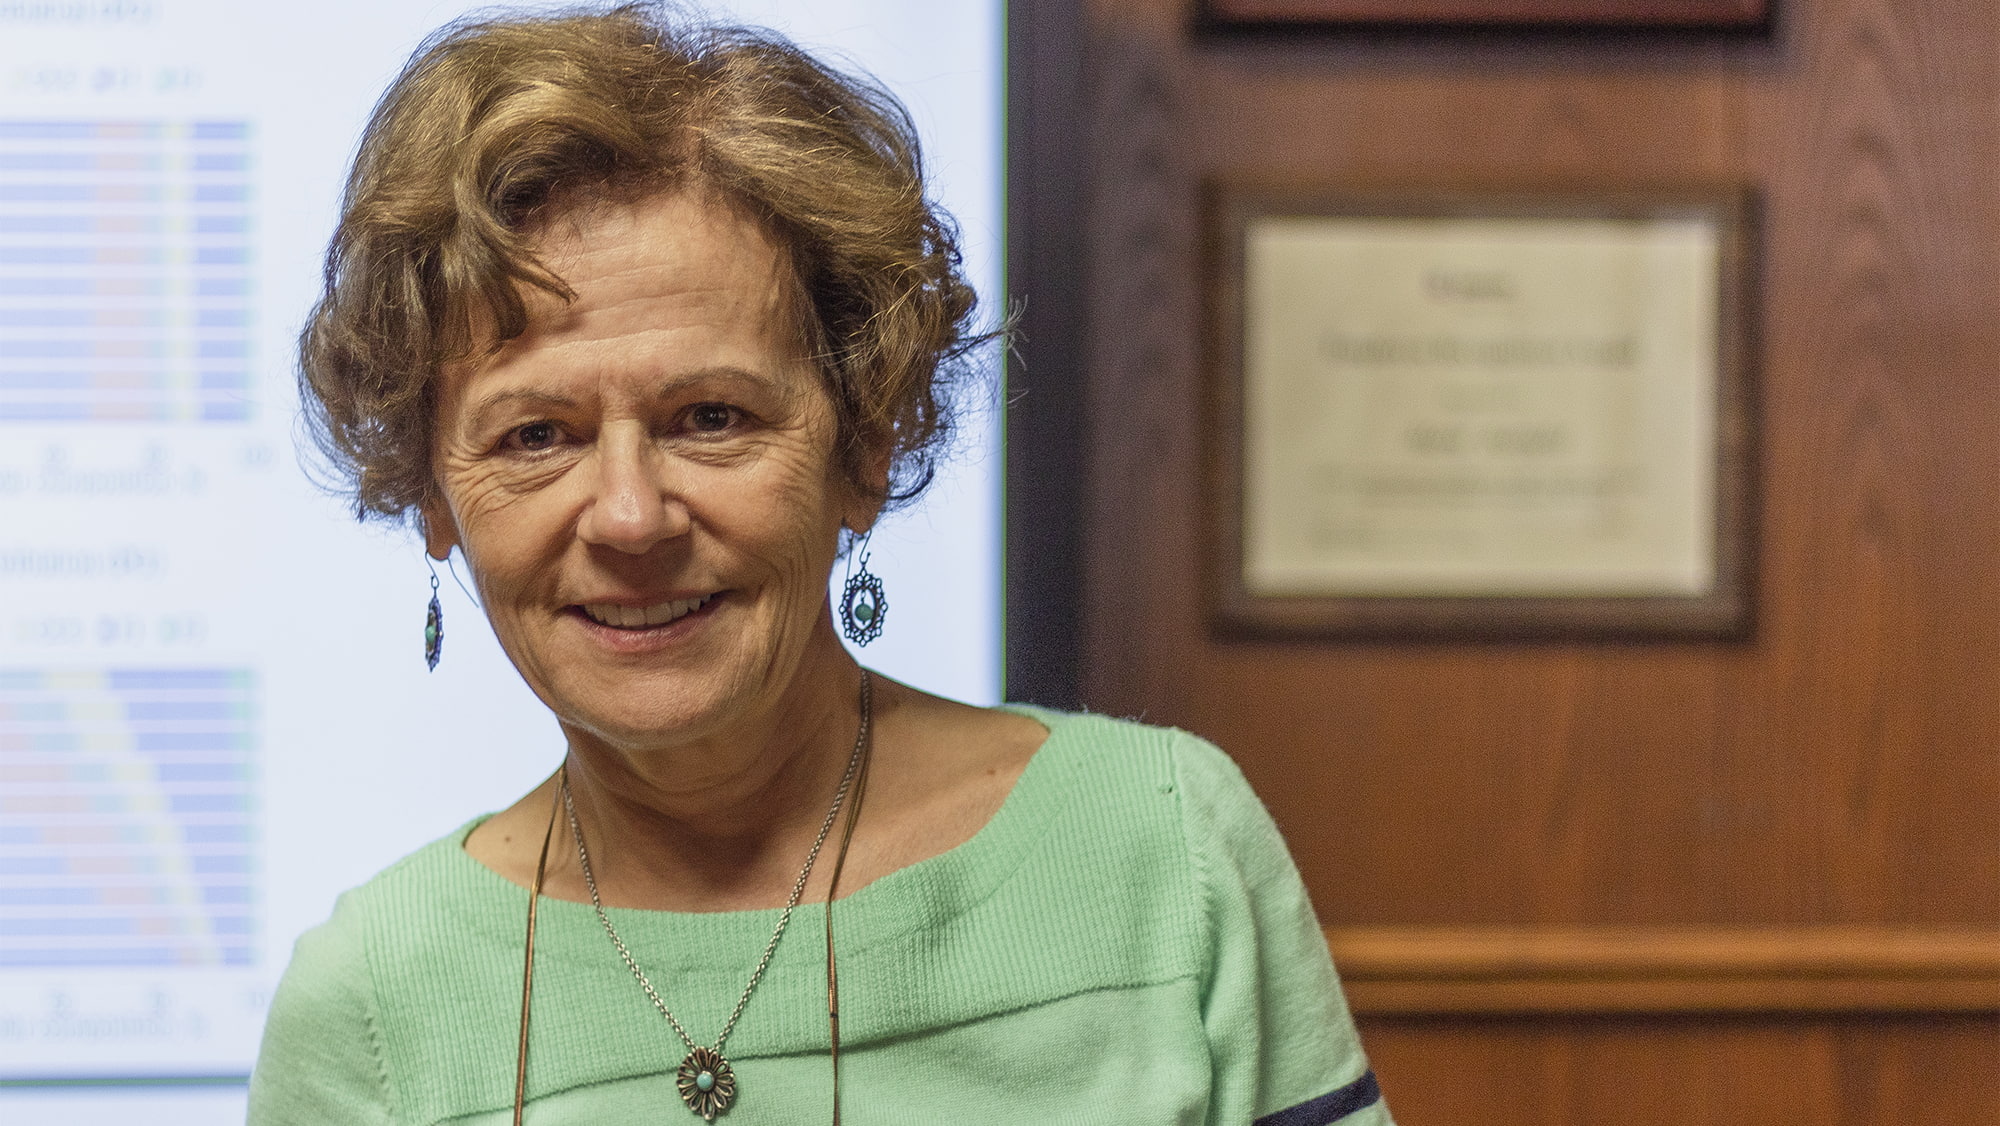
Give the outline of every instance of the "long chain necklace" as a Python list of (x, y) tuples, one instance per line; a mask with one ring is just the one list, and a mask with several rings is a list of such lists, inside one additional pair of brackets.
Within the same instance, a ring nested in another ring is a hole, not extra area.
[(723, 1053), (724, 1046), (771, 961), (804, 890), (813, 867), (849, 793), (864, 755), (871, 726), (872, 694), (868, 671), (861, 670), (859, 725), (849, 760), (833, 799), (770, 938), (743, 991), (711, 1047), (698, 1045), (673, 1013), (638, 964), (616, 930), (602, 904), (569, 787), (566, 770), (560, 777), (560, 793), (594, 910), (609, 939), (648, 998), (689, 1049), (677, 1070), (676, 1089), (690, 1110), (710, 1123), (736, 1100), (737, 1086), (731, 1065)]

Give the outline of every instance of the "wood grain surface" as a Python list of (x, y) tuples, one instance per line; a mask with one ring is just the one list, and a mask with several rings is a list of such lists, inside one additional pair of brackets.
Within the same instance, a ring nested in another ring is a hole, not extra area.
[(1526, 927), (1330, 928), (1326, 934), (1355, 1012), (1369, 1015), (1455, 1014), (1695, 1014), (1699, 1013), (2000, 1014), (2000, 930), (1833, 927), (1701, 928), (1678, 927), (1563, 929)]
[[(1841, 928), (1985, 932), (2000, 924), (2000, 123), (2000, 8), (1980, 0), (1826, 0), (1786, 7), (1773, 34), (1754, 43), (1324, 40), (1231, 41), (1196, 34), (1182, 0), (1090, 0), (1091, 70), (1083, 697), (1095, 709), (1187, 727), (1234, 754), (1286, 833), (1325, 924), (1338, 928)], [(1758, 621), (1744, 642), (1474, 644), (1257, 642), (1214, 637), (1203, 620), (1203, 379), (1200, 184), (1226, 177), (1378, 184), (1643, 186), (1693, 182), (1743, 185), (1763, 199), (1761, 322), (1754, 355), (1760, 459)], [(1986, 1014), (1886, 1019), (1858, 999), (1805, 1017), (1373, 1017), (1367, 1027), (1386, 1090), (1406, 1123), (1989, 1123), (2000, 1120), (2000, 1024)]]
[(1667, 26), (1725, 28), (1760, 26), (1768, 17), (1770, 0), (1207, 0), (1202, 7), (1207, 20), (1244, 27), (1273, 24), (1286, 25), (1421, 24), (1528, 25)]
[(2000, 1092), (1990, 1078), (2000, 1047), (2000, 1028), (1986, 1016), (1828, 1020), (1714, 1016), (1698, 1018), (1601, 1017), (1510, 1019), (1362, 1018), (1362, 1034), (1400, 1126), (1588, 1124), (1592, 1126), (1853, 1126), (1984, 1126), (2000, 1119)]

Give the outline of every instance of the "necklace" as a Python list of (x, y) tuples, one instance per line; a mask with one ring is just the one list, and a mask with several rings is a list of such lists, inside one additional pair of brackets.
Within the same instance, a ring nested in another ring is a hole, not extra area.
[[(843, 776), (770, 938), (743, 991), (711, 1047), (697, 1044), (673, 1013), (638, 964), (616, 930), (602, 904), (564, 770), (559, 777), (560, 796), (577, 849), (581, 869), (596, 914), (612, 944), (646, 995), (688, 1048), (676, 1074), (676, 1087), (687, 1108), (710, 1123), (736, 1099), (737, 1086), (731, 1065), (723, 1053), (724, 1046), (771, 961), (807, 883), (808, 878), (862, 764), (870, 730), (872, 694), (868, 671), (861, 670), (860, 717), (856, 737)], [(829, 971), (829, 1018), (836, 1019), (831, 980)], [(852, 826), (842, 840), (842, 861)], [(829, 915), (832, 896), (829, 888)]]

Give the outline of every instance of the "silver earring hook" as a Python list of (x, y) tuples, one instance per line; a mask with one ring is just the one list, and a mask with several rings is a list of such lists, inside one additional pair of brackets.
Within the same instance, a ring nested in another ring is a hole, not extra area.
[[(444, 561), (455, 583), (471, 604), (476, 607), (481, 607), (482, 603), (475, 593), (468, 587), (455, 568), (455, 556), (448, 555)], [(432, 558), (426, 553), (427, 561)], [(435, 569), (433, 563), (433, 575), (435, 578)]]

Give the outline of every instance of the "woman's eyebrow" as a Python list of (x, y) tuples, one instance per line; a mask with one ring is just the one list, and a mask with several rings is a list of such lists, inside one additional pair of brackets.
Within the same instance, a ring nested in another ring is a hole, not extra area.
[[(488, 422), (490, 416), (504, 408), (557, 411), (574, 410), (581, 402), (573, 397), (553, 392), (528, 388), (511, 388), (494, 391), (475, 399), (467, 416), (472, 430), (482, 429)], [(764, 388), (779, 387), (780, 381), (750, 369), (733, 365), (721, 365), (673, 374), (658, 381), (653, 388), (653, 397), (660, 400), (669, 399), (685, 393), (688, 388), (706, 383), (724, 383)]]
[(574, 409), (578, 400), (549, 392), (518, 388), (493, 392), (477, 399), (468, 415), (471, 430), (480, 430), (486, 425), (490, 416), (504, 407), (554, 411)]
[(675, 373), (666, 377), (658, 383), (656, 394), (663, 398), (676, 393), (688, 386), (711, 381), (720, 381), (766, 385), (776, 382), (771, 376), (746, 368), (734, 365), (717, 365)]
[(705, 386), (724, 392), (789, 393), (788, 382), (769, 373), (733, 365), (719, 365), (674, 373), (659, 380), (653, 387), (653, 399), (664, 401), (680, 397)]

